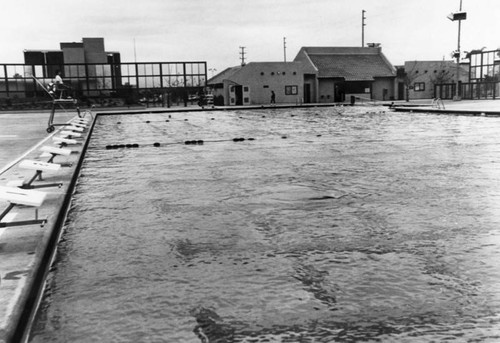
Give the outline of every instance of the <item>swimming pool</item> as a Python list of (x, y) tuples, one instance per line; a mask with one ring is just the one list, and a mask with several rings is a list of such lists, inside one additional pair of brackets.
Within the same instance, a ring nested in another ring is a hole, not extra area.
[(437, 340), (500, 340), (500, 241), (498, 204), (500, 199), (500, 122), (494, 118), (485, 118), (386, 113), (377, 108), (315, 108), (309, 109), (208, 112), (99, 116), (81, 173), (54, 268), (31, 338), (31, 342), (77, 342), (100, 341), (143, 342), (285, 342), (380, 341), (417, 342)]

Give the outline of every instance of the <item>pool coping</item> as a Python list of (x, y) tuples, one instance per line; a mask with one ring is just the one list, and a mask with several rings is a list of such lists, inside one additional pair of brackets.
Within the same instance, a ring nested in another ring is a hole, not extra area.
[(454, 115), (475, 116), (496, 117), (500, 117), (500, 111), (488, 110), (453, 109), (439, 109), (434, 107), (422, 106), (393, 106), (389, 108), (393, 111), (398, 112), (421, 113), (444, 114)]

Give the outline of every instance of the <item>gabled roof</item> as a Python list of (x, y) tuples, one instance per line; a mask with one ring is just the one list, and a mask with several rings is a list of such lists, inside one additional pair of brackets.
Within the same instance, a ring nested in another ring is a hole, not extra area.
[(305, 65), (301, 62), (292, 61), (290, 62), (250, 62), (244, 66), (237, 66), (228, 68), (208, 80), (207, 84), (211, 85), (220, 84), (226, 80), (230, 80), (233, 82), (237, 82), (236, 80), (247, 77), (247, 74), (258, 71), (267, 75), (272, 72), (283, 73), (292, 71), (298, 73), (299, 75), (303, 75)]
[(343, 78), (347, 81), (371, 81), (378, 77), (396, 77), (395, 69), (385, 57), (382, 53), (380, 48), (362, 47), (303, 47), (299, 53), (304, 53), (319, 72), (318, 78)]
[(211, 78), (207, 81), (207, 84), (218, 84), (223, 83), (223, 81), (229, 78), (239, 71), (242, 67), (243, 66), (238, 66), (234, 67), (230, 67), (226, 69), (220, 73)]

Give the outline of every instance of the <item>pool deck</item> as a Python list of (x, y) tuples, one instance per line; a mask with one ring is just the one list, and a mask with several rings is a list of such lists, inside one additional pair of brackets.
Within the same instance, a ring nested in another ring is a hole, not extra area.
[[(40, 150), (42, 146), (61, 147), (60, 143), (54, 142), (54, 137), (61, 137), (61, 131), (66, 130), (67, 126), (57, 126), (56, 131), (50, 134), (46, 132), (48, 112), (0, 112), (0, 186), (5, 186), (13, 181), (31, 180), (37, 171), (20, 168), (20, 163), (24, 160), (48, 161), (63, 165), (58, 172), (42, 172), (42, 180), (35, 179), (30, 185), (62, 183), (61, 187), (48, 187), (34, 190), (45, 193), (45, 200), (38, 210), (38, 218), (47, 218), (47, 222), (42, 228), (40, 224), (0, 227), (0, 343), (24, 341), (25, 329), (29, 327), (43, 290), (41, 289), (54, 257), (55, 248), (59, 240), (73, 190), (78, 178), (79, 171), (94, 122), (95, 116), (99, 113), (116, 114), (130, 111), (123, 109), (101, 111), (84, 117), (91, 120), (80, 137), (75, 138), (78, 143), (61, 148), (73, 150), (70, 155), (44, 155)], [(445, 110), (439, 110), (430, 106), (431, 100), (415, 102), (400, 102), (392, 109), (399, 112), (431, 112), (441, 114), (466, 115), (500, 116), (500, 101), (492, 100), (445, 102)], [(36, 211), (33, 207), (15, 205), (1, 223), (33, 219)], [(150, 107), (152, 108), (129, 110), (133, 113), (174, 112), (183, 111), (201, 111), (200, 107), (172, 108)], [(76, 113), (63, 113), (56, 117), (64, 124), (77, 119)], [(206, 110), (262, 109), (270, 106), (248, 106), (246, 107), (220, 107)], [(271, 108), (283, 108), (325, 106), (323, 103), (309, 106), (279, 105)], [(0, 197), (0, 214), (9, 206), (9, 202)]]
[(421, 112), (439, 114), (466, 115), (473, 116), (481, 116), (496, 117), (500, 116), (500, 100), (472, 100), (454, 101), (448, 100), (443, 102), (444, 108), (438, 108), (432, 105), (431, 100), (421, 100), (423, 101), (401, 102), (396, 102), (391, 109), (397, 112)]

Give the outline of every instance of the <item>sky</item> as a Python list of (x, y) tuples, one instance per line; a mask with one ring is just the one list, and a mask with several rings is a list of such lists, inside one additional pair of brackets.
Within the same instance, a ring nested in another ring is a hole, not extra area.
[(362, 46), (362, 10), (365, 10), (365, 43), (380, 43), (384, 54), (394, 66), (416, 60), (451, 60), (451, 54), (458, 46), (458, 23), (447, 19), (448, 14), (459, 11), (461, 1), (463, 11), (467, 12), (467, 18), (461, 25), (461, 51), (484, 48), (495, 49), (500, 48), (500, 0), (289, 0), (51, 0), (47, 1), (35, 0), (12, 1), (2, 0), (0, 26), (0, 63), (24, 63), (23, 50), (59, 50), (59, 42), (81, 42), (82, 37), (104, 37), (106, 51), (120, 51), (122, 62), (151, 62), (206, 61), (210, 76), (227, 68), (241, 64), (240, 47), (244, 47), (246, 62), (284, 61), (285, 57), (283, 40), (286, 36), (286, 61), (292, 61), (302, 46)]

